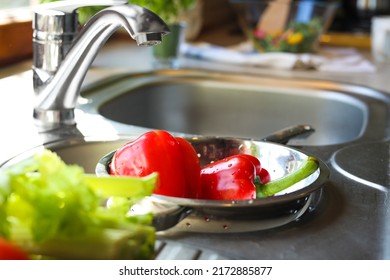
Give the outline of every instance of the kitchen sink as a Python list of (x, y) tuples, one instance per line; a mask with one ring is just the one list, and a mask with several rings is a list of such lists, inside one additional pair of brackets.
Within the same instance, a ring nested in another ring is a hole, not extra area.
[[(368, 92), (357, 87), (347, 86), (329, 82), (319, 81), (283, 79), (202, 71), (182, 70), (159, 70), (161, 71), (132, 75), (124, 75), (101, 82), (85, 90), (82, 95), (89, 100), (79, 107), (84, 111), (97, 113), (114, 122), (153, 129), (162, 129), (170, 131), (196, 135), (210, 135), (240, 137), (259, 139), (279, 129), (297, 124), (310, 124), (316, 129), (315, 133), (299, 144), (308, 145), (328, 145), (349, 142), (359, 138), (367, 131), (367, 124), (371, 121), (374, 113), (385, 109), (379, 102), (366, 102), (377, 97), (375, 92)], [(377, 121), (376, 126), (385, 128), (387, 121)]]
[[(287, 143), (316, 156), (326, 163), (330, 170), (330, 177), (302, 216), (290, 223), (274, 228), (252, 232), (227, 233), (169, 232), (159, 233), (157, 246), (158, 258), (169, 259), (390, 259), (390, 222), (389, 177), (390, 99), (388, 95), (370, 88), (325, 81), (244, 75), (180, 69), (116, 75), (84, 87), (77, 108), (83, 114), (77, 114), (77, 126), (41, 133), (42, 145), (24, 152), (0, 164), (2, 168), (44, 148), (54, 150), (66, 163), (82, 165), (87, 173), (94, 173), (96, 164), (102, 156), (119, 147), (142, 132), (156, 128), (190, 136), (194, 134), (244, 137), (260, 139), (283, 128), (298, 124), (309, 124), (315, 128), (315, 132), (305, 139), (293, 139)], [(205, 224), (209, 217), (204, 217)]]

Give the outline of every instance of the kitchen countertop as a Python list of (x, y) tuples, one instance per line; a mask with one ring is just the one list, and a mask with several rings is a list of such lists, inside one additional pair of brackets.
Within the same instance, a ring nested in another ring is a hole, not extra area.
[[(353, 210), (355, 206), (361, 209), (370, 209), (368, 205), (355, 205), (356, 201), (365, 200), (371, 202), (383, 201), (387, 196), (387, 189), (376, 190), (366, 198), (361, 198), (366, 192), (364, 184), (356, 183), (356, 191), (353, 195), (356, 199), (350, 202), (344, 207), (337, 204), (339, 197), (344, 198), (347, 191), (348, 180), (337, 173), (333, 176), (340, 181), (340, 188), (330, 183), (330, 204), (326, 207), (334, 207), (330, 214), (321, 216), (319, 220), (306, 227), (307, 233), (307, 239), (299, 237), (300, 233), (299, 229), (293, 227), (284, 231), (273, 239), (272, 232), (246, 233), (239, 235), (226, 235), (224, 240), (229, 246), (220, 245), (224, 247), (224, 253), (231, 253), (233, 258), (243, 258), (229, 245), (241, 243), (242, 250), (249, 249), (244, 253), (251, 258), (257, 258), (255, 250), (265, 251), (261, 258), (285, 258), (289, 259), (304, 258), (310, 255), (314, 259), (326, 258), (330, 259), (359, 258), (390, 258), (390, 249), (388, 239), (377, 233), (380, 229), (374, 229), (374, 239), (381, 239), (382, 244), (376, 243), (374, 248), (378, 253), (365, 251), (363, 246), (359, 245), (360, 240), (351, 232), (344, 231), (344, 226), (361, 227), (348, 219), (348, 215), (354, 215)], [(42, 143), (42, 137), (34, 125), (32, 115), (34, 96), (32, 88), (32, 73), (29, 69), (29, 63), (25, 62), (18, 67), (6, 70), (13, 75), (7, 76), (4, 71), (0, 83), (0, 111), (2, 134), (0, 149), (0, 162), (26, 150)], [(304, 70), (285, 71), (273, 69), (242, 67), (184, 58), (181, 66), (185, 68), (205, 69), (226, 72), (247, 73), (251, 75), (272, 76), (283, 78), (299, 78), (332, 81), (371, 88), (385, 93), (390, 96), (390, 64), (378, 66), (378, 71), (374, 73), (349, 73), (323, 72)], [(87, 88), (90, 84), (112, 74), (133, 73), (153, 70), (153, 62), (150, 49), (136, 47), (133, 43), (121, 40), (109, 42), (98, 55), (86, 77), (83, 87)], [(333, 226), (339, 233), (345, 235), (339, 238), (348, 238), (350, 244), (356, 247), (356, 255), (348, 255), (349, 248), (343, 248), (337, 247), (337, 252), (323, 256), (317, 247), (331, 246), (326, 242), (338, 242), (330, 237), (319, 241), (315, 238), (319, 230), (324, 231), (320, 234), (330, 234)], [(213, 245), (218, 246), (220, 239), (218, 235), (207, 236), (201, 234), (192, 236), (179, 236), (174, 237), (180, 242), (184, 242), (188, 244), (198, 244), (204, 248), (208, 248)], [(103, 135), (107, 132), (102, 125), (97, 131), (81, 122), (78, 128), (85, 135), (96, 133)], [(383, 231), (389, 232), (388, 224), (381, 224)], [(343, 211), (343, 216), (335, 217), (335, 211)], [(279, 251), (275, 253), (264, 249), (270, 247)], [(288, 245), (288, 238), (293, 239), (296, 243)], [(389, 218), (387, 212), (379, 218)], [(385, 134), (388, 141), (390, 126)], [(90, 119), (89, 121), (99, 122), (99, 119)], [(363, 217), (358, 220), (363, 220), (368, 217)], [(369, 60), (370, 55), (365, 54)], [(388, 204), (388, 199), (383, 202)], [(374, 214), (374, 219), (379, 217)], [(244, 245), (242, 240), (247, 240)]]

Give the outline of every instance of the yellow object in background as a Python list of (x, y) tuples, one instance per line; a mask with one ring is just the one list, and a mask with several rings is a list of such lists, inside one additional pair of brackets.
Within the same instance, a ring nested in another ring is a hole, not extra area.
[(293, 33), (288, 36), (287, 43), (290, 45), (296, 45), (300, 43), (300, 41), (301, 43), (304, 37), (302, 33), (298, 32), (297, 33)]

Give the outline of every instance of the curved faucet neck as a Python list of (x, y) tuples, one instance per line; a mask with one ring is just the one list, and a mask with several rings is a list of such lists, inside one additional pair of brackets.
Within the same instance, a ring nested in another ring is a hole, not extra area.
[(74, 112), (82, 83), (91, 64), (101, 48), (117, 29), (124, 27), (132, 38), (136, 40), (138, 45), (143, 46), (153, 45), (160, 42), (163, 35), (167, 34), (169, 30), (166, 24), (156, 15), (150, 11), (141, 7), (134, 5), (121, 5), (104, 9), (92, 17), (82, 30), (73, 43), (57, 71), (46, 80), (39, 85), (35, 85), (36, 98), (36, 102), (34, 110), (34, 117), (38, 126), (50, 129), (63, 125), (71, 125), (75, 123)]

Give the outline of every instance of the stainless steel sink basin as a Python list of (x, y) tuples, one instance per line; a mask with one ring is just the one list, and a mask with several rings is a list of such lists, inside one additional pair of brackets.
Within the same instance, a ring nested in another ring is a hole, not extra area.
[[(83, 96), (89, 99), (88, 103), (81, 106), (82, 110), (98, 113), (108, 119), (125, 124), (191, 134), (248, 137), (258, 139), (281, 128), (304, 123), (312, 125), (317, 131), (301, 143), (305, 145), (324, 145), (344, 143), (355, 140), (364, 134), (374, 111), (382, 110), (379, 105), (367, 105), (367, 98), (376, 98), (367, 92), (359, 93), (361, 89), (328, 82), (271, 78), (191, 71), (185, 70), (163, 71), (133, 75), (126, 75), (102, 82), (83, 92)], [(379, 126), (386, 124), (377, 122)]]
[[(180, 70), (171, 71), (165, 70), (147, 73), (119, 75), (93, 84), (83, 90), (78, 109), (83, 111), (75, 127), (40, 134), (46, 144), (35, 149), (22, 153), (23, 157), (45, 147), (57, 152), (67, 163), (79, 164), (88, 172), (93, 173), (97, 162), (101, 157), (127, 142), (128, 138), (118, 137), (116, 133), (136, 135), (149, 128), (157, 128), (190, 134), (251, 137), (259, 139), (283, 128), (298, 124), (310, 124), (317, 130), (307, 138), (290, 141), (290, 145), (299, 144), (301, 149), (315, 155), (327, 163), (330, 169), (330, 177), (316, 203), (296, 221), (270, 230), (229, 234), (207, 233), (166, 234), (159, 236), (158, 258), (194, 259), (228, 258), (235, 259), (390, 259), (390, 211), (388, 168), (390, 164), (388, 156), (390, 133), (390, 96), (373, 89), (318, 80), (297, 80), (267, 77), (260, 77), (200, 71)], [(1, 164), (0, 168), (21, 158), (17, 157)]]

